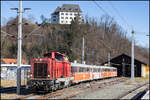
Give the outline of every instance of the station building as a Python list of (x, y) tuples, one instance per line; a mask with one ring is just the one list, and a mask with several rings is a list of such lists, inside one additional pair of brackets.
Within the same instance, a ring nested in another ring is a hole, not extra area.
[[(0, 66), (1, 74), (1, 80), (16, 80), (17, 70), (17, 59), (11, 58), (2, 58), (1, 61), (1, 68)], [(30, 65), (28, 65), (27, 60), (26, 62), (23, 58), (22, 60), (21, 63), (22, 61), (21, 68), (21, 76), (23, 80), (29, 73), (30, 71)]]
[[(121, 55), (115, 57), (110, 60), (111, 67), (112, 66), (117, 68), (117, 72), (119, 77), (121, 76), (130, 77), (131, 75), (131, 56), (129, 56), (125, 54), (121, 54)], [(144, 77), (149, 76), (149, 69), (150, 65), (149, 67), (145, 62), (140, 61), (136, 59), (134, 59), (134, 71), (135, 77)], [(108, 61), (102, 64), (103, 65), (108, 64)]]

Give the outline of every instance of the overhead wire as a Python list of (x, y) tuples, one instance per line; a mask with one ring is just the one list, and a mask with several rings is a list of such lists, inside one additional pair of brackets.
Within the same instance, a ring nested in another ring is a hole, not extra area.
[[(33, 33), (42, 27), (45, 23), (42, 23), (42, 24), (32, 31), (27, 35), (25, 35), (22, 39), (26, 38), (31, 35), (33, 34), (31, 33)], [(1, 30), (1, 32), (2, 32), (12, 37), (16, 37), (17, 39), (17, 37), (6, 32)], [(14, 5), (9, 2), (9, 3), (4, 2), (5, 4), (10, 6), (11, 7), (16, 7)]]
[(123, 21), (125, 24), (126, 22), (126, 24), (130, 29), (131, 27), (125, 19), (119, 12), (117, 8), (116, 9), (115, 5), (112, 5), (114, 4), (110, 1), (109, 3), (114, 10)]
[(6, 34), (12, 37), (18, 38), (16, 36), (8, 33), (2, 30), (1, 31), (1, 32)]
[[(110, 15), (107, 11), (103, 9), (101, 2), (99, 2), (99, 4), (94, 0), (93, 1), (101, 11), (103, 11), (106, 15), (110, 16)], [(107, 44), (103, 42), (105, 41), (101, 41), (108, 50), (109, 48), (109, 52), (112, 52), (113, 50), (113, 48), (109, 45), (108, 44), (106, 45)], [(120, 13), (119, 15), (121, 18), (128, 26), (130, 28), (129, 24), (127, 22), (121, 15)], [(100, 6), (100, 4), (101, 4), (101, 5)], [(114, 9), (115, 9), (115, 8), (114, 7)], [(119, 11), (118, 10), (118, 12), (119, 12)]]
[(23, 39), (28, 37), (29, 36), (33, 34), (31, 33), (33, 33), (42, 27), (45, 23), (43, 23), (35, 29), (27, 35), (24, 36)]
[(110, 16), (108, 12), (101, 7), (95, 0), (92, 1), (97, 5), (97, 7), (100, 9), (106, 14)]

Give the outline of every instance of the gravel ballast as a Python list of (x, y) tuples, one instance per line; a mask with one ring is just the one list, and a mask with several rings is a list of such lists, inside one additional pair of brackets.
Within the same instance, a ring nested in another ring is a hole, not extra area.
[(149, 82), (149, 80), (144, 80), (140, 82), (136, 82), (131, 84), (127, 83), (131, 80), (127, 80), (126, 82), (122, 82), (118, 84), (107, 86), (103, 88), (98, 88), (95, 90), (89, 91), (85, 93), (83, 93), (75, 97), (69, 98), (72, 99), (117, 99), (122, 95), (129, 91), (130, 90), (131, 90), (141, 85)]

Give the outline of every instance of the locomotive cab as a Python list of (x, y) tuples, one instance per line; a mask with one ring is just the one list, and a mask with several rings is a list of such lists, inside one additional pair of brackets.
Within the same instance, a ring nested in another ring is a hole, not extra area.
[(31, 77), (28, 81), (27, 83), (28, 87), (33, 88), (31, 89), (38, 91), (36, 90), (41, 90), (43, 91), (48, 90), (46, 91), (52, 90), (56, 90), (56, 89), (64, 87), (70, 85), (73, 78), (71, 75), (71, 65), (69, 61), (68, 62), (68, 57), (58, 52), (50, 52), (52, 53), (47, 53), (43, 55), (43, 58), (36, 58), (32, 60), (31, 67)]

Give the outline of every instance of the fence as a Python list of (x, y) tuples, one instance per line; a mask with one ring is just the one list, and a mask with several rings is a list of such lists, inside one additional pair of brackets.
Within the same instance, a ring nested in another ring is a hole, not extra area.
[[(17, 82), (16, 80), (17, 78), (17, 64), (1, 64), (1, 87), (9, 87), (16, 86)], [(30, 74), (30, 65), (21, 65), (21, 85), (26, 85), (27, 80)]]

